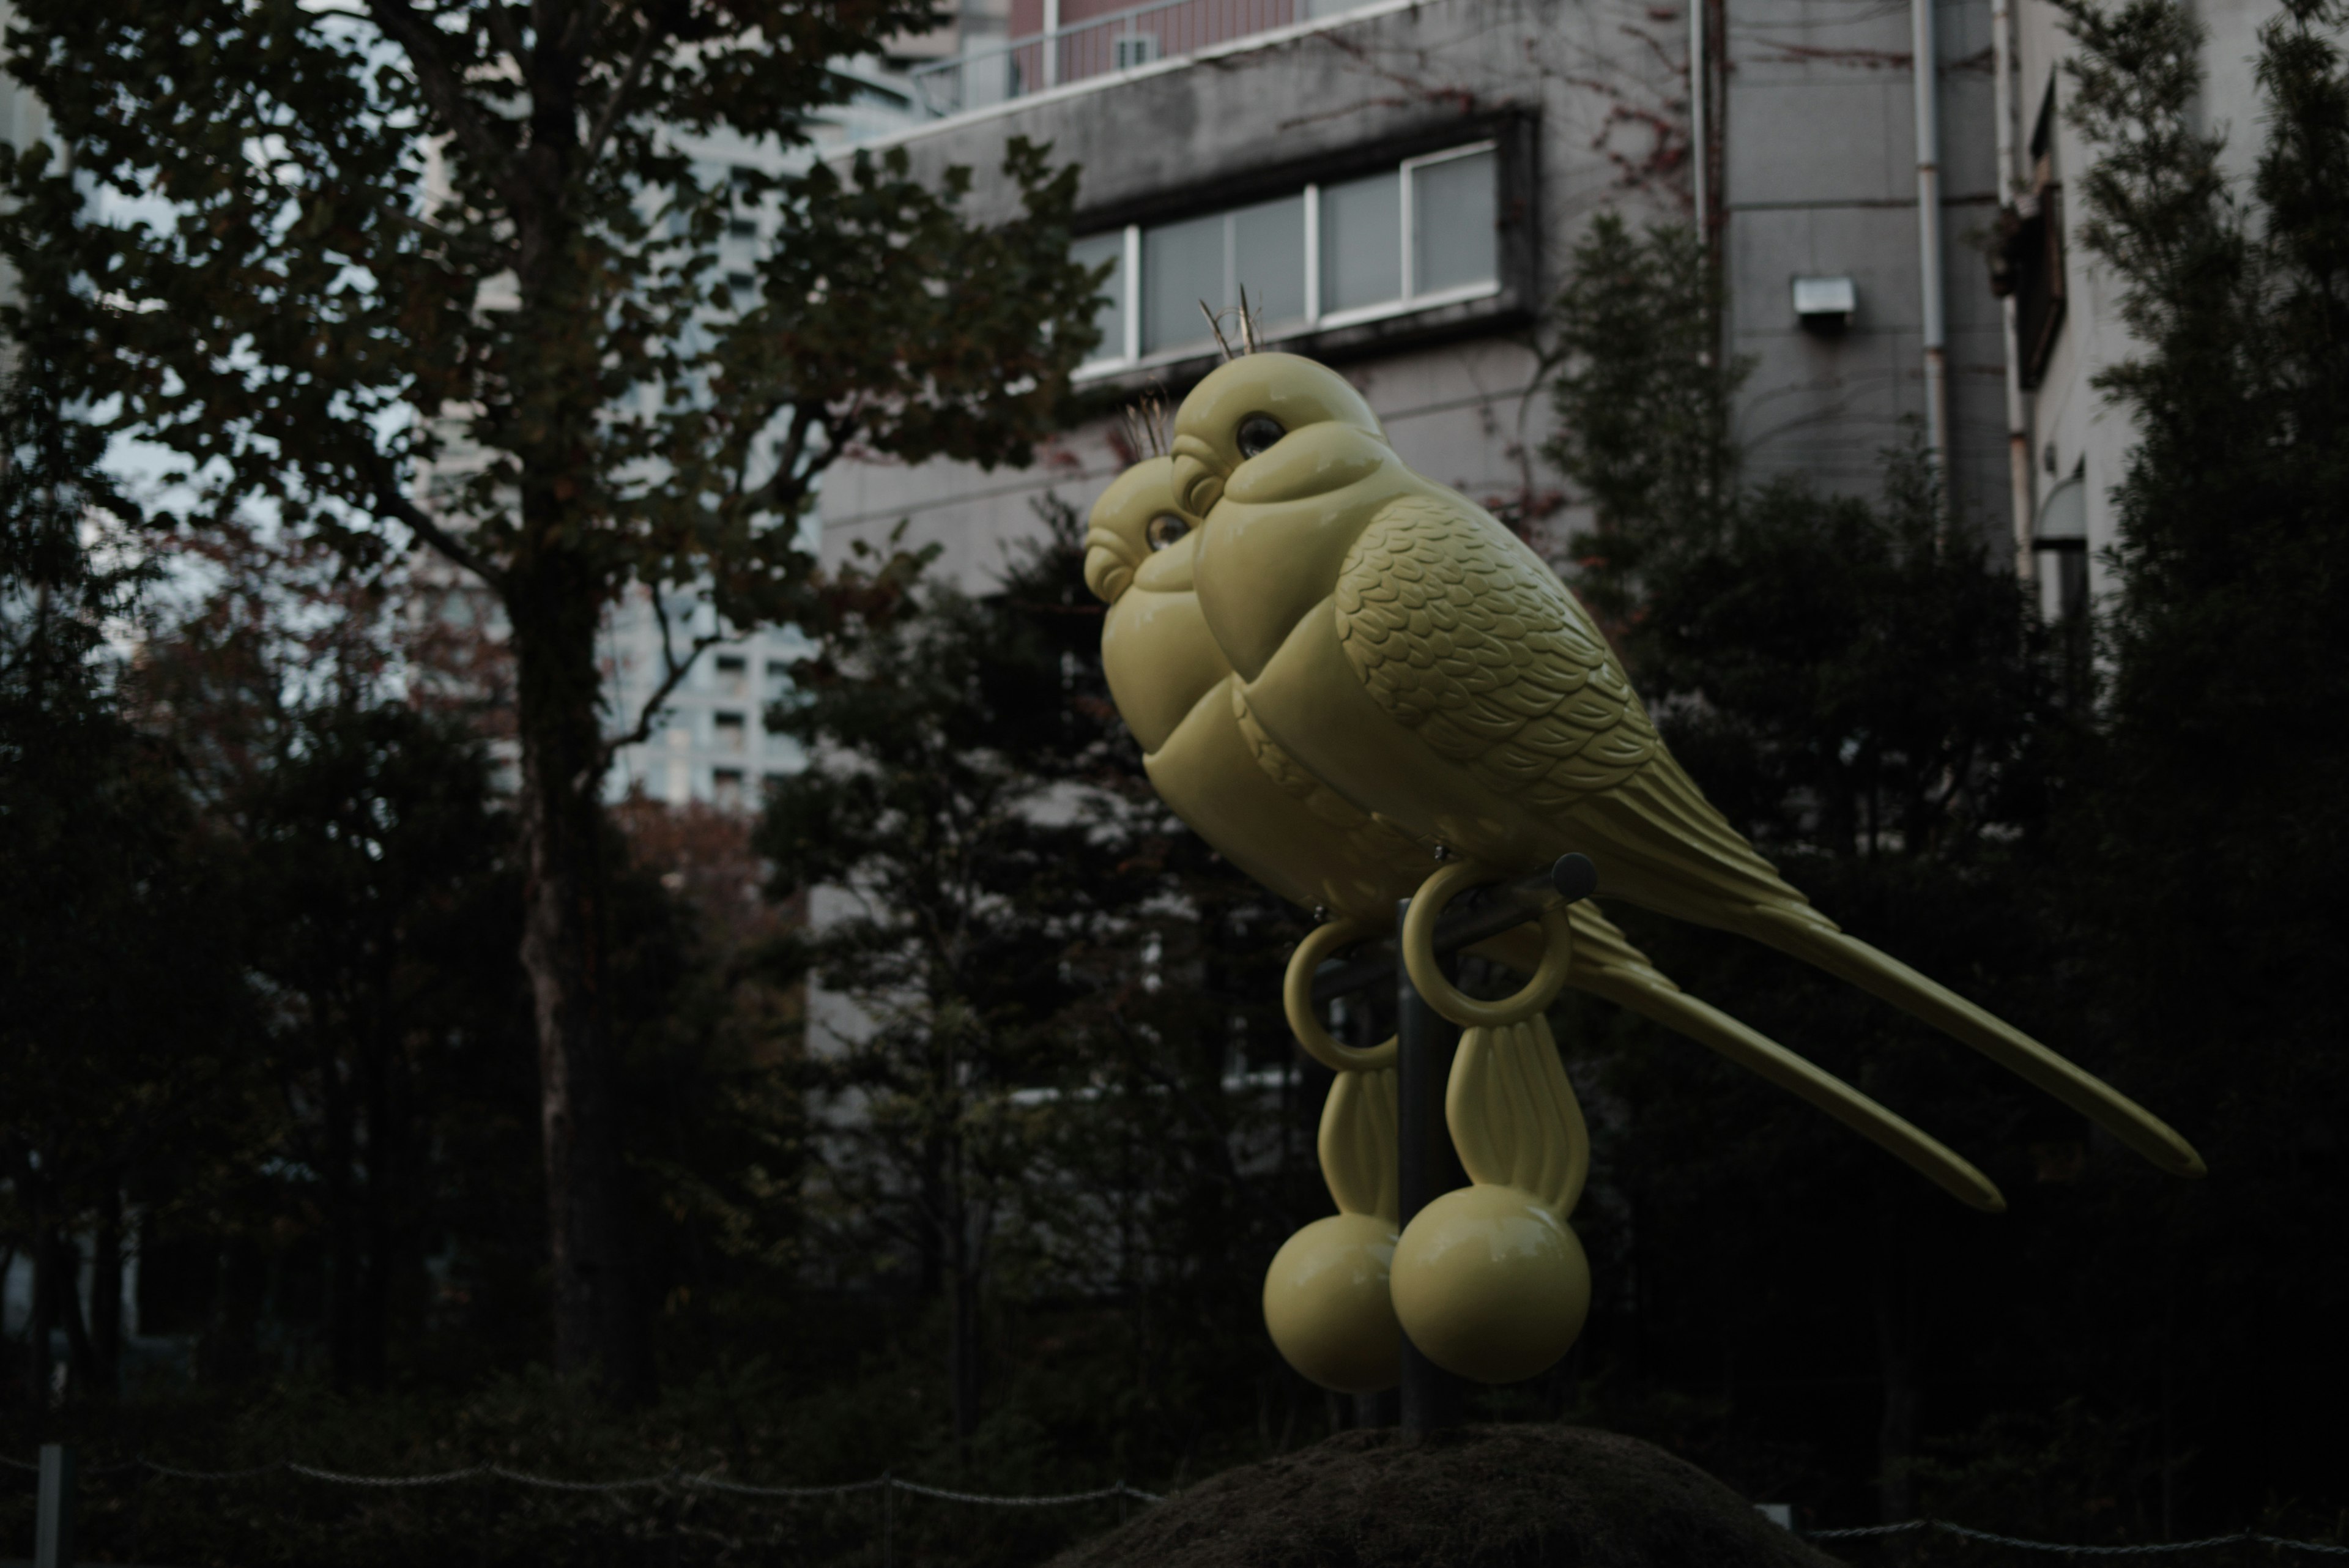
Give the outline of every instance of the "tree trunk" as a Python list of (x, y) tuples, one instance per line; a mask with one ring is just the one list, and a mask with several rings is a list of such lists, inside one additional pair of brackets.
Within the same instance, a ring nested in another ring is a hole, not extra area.
[[(507, 607), (513, 626), (523, 760), (521, 832), (526, 868), (525, 926), (521, 956), (533, 985), (540, 1074), (542, 1132), (549, 1210), (555, 1366), (560, 1374), (590, 1376), (607, 1397), (626, 1405), (649, 1398), (653, 1387), (648, 1324), (628, 1266), (605, 959), (607, 927), (603, 864), (598, 669), (593, 645), (604, 596), (587, 563), (559, 553), (518, 561), (507, 585)], [(541, 531), (527, 497), (524, 514), (533, 535)]]
[(220, 1244), (212, 1306), (204, 1334), (198, 1346), (198, 1371), (206, 1381), (233, 1384), (254, 1377), (261, 1368), (259, 1325), (268, 1293), (268, 1262), (253, 1241), (233, 1234)]
[(36, 1202), (33, 1210), (29, 1251), (33, 1272), (31, 1304), (28, 1314), (24, 1390), (28, 1417), (36, 1434), (46, 1428), (50, 1392), (50, 1350), (55, 1323), (57, 1288), (55, 1257), (47, 1241), (47, 1224)]
[(94, 1386), (99, 1380), (99, 1370), (83, 1312), (79, 1281), (81, 1256), (78, 1241), (58, 1230), (51, 1229), (46, 1242), (53, 1266), (52, 1302), (56, 1317), (66, 1330), (75, 1397), (80, 1397), (79, 1390)]
[[(407, 1197), (405, 1122), (394, 1106), (397, 1041), (380, 1015), (377, 1026), (367, 1032), (354, 1096), (365, 1106), (364, 1183), (357, 1193), (361, 1258), (350, 1314), (350, 1378), (363, 1387), (382, 1387), (388, 1379), (389, 1324), (388, 1294), (394, 1272), (401, 1255), (395, 1208)], [(387, 998), (394, 993), (391, 979), (384, 976), (377, 993)]]
[(949, 1357), (954, 1428), (963, 1461), (968, 1466), (981, 1412), (982, 1374), (982, 1335), (980, 1281), (965, 1205), (957, 1203), (955, 1254), (947, 1273), (950, 1320)]
[(1919, 1417), (1919, 1391), (1916, 1374), (1916, 1317), (1908, 1245), (1902, 1226), (1900, 1193), (1887, 1181), (1878, 1195), (1878, 1233), (1876, 1258), (1875, 1316), (1883, 1395), (1878, 1443), (1879, 1511), (1882, 1522), (1898, 1522), (1912, 1516), (1913, 1489), (1911, 1471), (1917, 1445)]
[(354, 1326), (362, 1241), (356, 1222), (356, 1133), (354, 1100), (330, 1020), (348, 1020), (350, 1011), (336, 1007), (331, 998), (321, 993), (310, 999), (325, 1127), (323, 1180), (326, 1218), (325, 1328), (330, 1380), (337, 1390), (347, 1390), (353, 1385)]
[(94, 1241), (89, 1312), (95, 1381), (98, 1389), (110, 1395), (119, 1389), (122, 1340), (123, 1211), (119, 1181), (109, 1177), (102, 1189), (100, 1215)]

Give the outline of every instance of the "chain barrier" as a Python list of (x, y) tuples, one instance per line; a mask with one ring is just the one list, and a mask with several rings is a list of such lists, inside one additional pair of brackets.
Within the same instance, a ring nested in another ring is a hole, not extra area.
[(2040, 1542), (1978, 1530), (1944, 1521), (1920, 1519), (1883, 1525), (1797, 1532), (1806, 1539), (1821, 1541), (1867, 1538), (1931, 1530), (1971, 1540), (2019, 1549), (2081, 1556), (2116, 1556), (2171, 1553), (2246, 1543), (2349, 1557), (2349, 1546), (2271, 1536), (2251, 1531), (2187, 1542), (2120, 1545), (2094, 1545)]
[(1056, 1506), (1123, 1497), (1154, 1503), (1164, 1501), (1163, 1496), (1133, 1488), (1121, 1481), (1108, 1487), (1082, 1492), (1046, 1496), (1000, 1496), (955, 1491), (888, 1478), (881, 1483), (905, 1491), (943, 1500), (1000, 1506)]
[[(440, 1486), (474, 1479), (493, 1479), (550, 1490), (605, 1494), (667, 1486), (756, 1498), (802, 1500), (877, 1491), (907, 1493), (943, 1501), (1001, 1507), (1056, 1507), (1121, 1499), (1158, 1504), (1164, 1497), (1119, 1481), (1104, 1488), (1062, 1494), (1002, 1495), (955, 1490), (900, 1479), (892, 1473), (863, 1481), (821, 1486), (761, 1486), (703, 1473), (669, 1472), (604, 1482), (570, 1480), (488, 1464), (417, 1476), (366, 1476), (321, 1469), (288, 1459), (231, 1470), (205, 1471), (181, 1469), (141, 1458), (81, 1472), (89, 1477), (141, 1469), (167, 1478), (204, 1481), (237, 1480), (281, 1471), (330, 1483), (385, 1489)], [(1919, 1519), (1888, 1524), (1796, 1532), (1806, 1539), (1816, 1541), (1855, 1540), (1927, 1531), (2010, 1548), (2078, 1556), (2118, 1556), (2178, 1553), (2236, 1544), (2251, 1544), (2336, 1556), (2349, 1556), (2349, 1545), (2278, 1537), (2251, 1531), (2187, 1542), (2119, 1545), (2096, 1545), (2040, 1542), (1971, 1528), (1941, 1520)], [(40, 1466), (0, 1455), (0, 1466), (37, 1473)]]
[[(541, 1489), (578, 1493), (615, 1493), (665, 1486), (751, 1497), (800, 1500), (895, 1490), (947, 1501), (1010, 1507), (1050, 1507), (1123, 1498), (1155, 1503), (1164, 1496), (1118, 1482), (1093, 1490), (1053, 1495), (996, 1495), (941, 1489), (886, 1475), (864, 1481), (822, 1486), (764, 1486), (731, 1480), (711, 1474), (678, 1471), (599, 1482), (549, 1477), (490, 1464), (411, 1476), (368, 1476), (327, 1469), (285, 1459), (243, 1469), (214, 1471), (186, 1469), (142, 1458), (80, 1472), (86, 1478), (140, 1469), (170, 1479), (215, 1482), (244, 1480), (280, 1471), (330, 1483), (381, 1489), (400, 1489), (445, 1485), (475, 1479), (494, 1479)], [(41, 1467), (0, 1455), (0, 1465), (36, 1473)]]

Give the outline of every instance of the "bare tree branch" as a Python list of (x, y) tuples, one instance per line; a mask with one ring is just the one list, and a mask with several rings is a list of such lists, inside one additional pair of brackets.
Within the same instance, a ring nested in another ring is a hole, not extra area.
[[(830, 466), (845, 446), (845, 440), (830, 420), (820, 415), (811, 419), (804, 408), (796, 408), (775, 472), (762, 484), (743, 493), (739, 500), (748, 512), (793, 512), (805, 501), (811, 481)], [(812, 426), (821, 425), (826, 438), (822, 449), (808, 454), (806, 439)], [(847, 434), (854, 434), (854, 425), (847, 426)]]
[(647, 585), (660, 634), (664, 676), (641, 707), (636, 722), (629, 730), (606, 739), (598, 750), (597, 773), (608, 766), (620, 749), (649, 740), (653, 722), (665, 703), (707, 649), (725, 639), (717, 632), (694, 637), (680, 661), (676, 653), (672, 625), (658, 585)]
[(514, 24), (509, 8), (502, 4), (492, 4), (481, 10), (482, 25), (492, 39), (516, 64), (517, 69), (522, 69), (529, 56), (528, 48), (521, 33)]
[(643, 35), (610, 93), (585, 144), (583, 165), (592, 167), (616, 125), (626, 104), (660, 42), (667, 36), (667, 29), (656, 18), (656, 12), (648, 8), (645, 18)]
[(369, 465), (373, 470), (374, 508), (378, 514), (399, 523), (453, 563), (475, 575), (492, 588), (502, 590), (504, 574), (404, 494), (388, 462), (378, 452)]
[(502, 144), (485, 117), (465, 93), (463, 83), (443, 52), (440, 32), (405, 0), (367, 0), (369, 13), (387, 35), (403, 49), (415, 71), (418, 85), (432, 108), (468, 151), (491, 175), (509, 200), (520, 205), (526, 193), (520, 182), (510, 150)]

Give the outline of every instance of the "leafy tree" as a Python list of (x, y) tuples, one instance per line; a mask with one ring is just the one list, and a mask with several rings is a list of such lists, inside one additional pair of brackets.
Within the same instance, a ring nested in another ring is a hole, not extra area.
[[(991, 229), (964, 220), (967, 172), (926, 188), (900, 151), (841, 169), (806, 156), (812, 115), (845, 90), (830, 66), (932, 16), (911, 0), (612, 7), (588, 1), (347, 5), (34, 2), (16, 8), (10, 68), (45, 101), (71, 162), (39, 146), (14, 158), (5, 249), (40, 309), (87, 348), (73, 385), (112, 414), (108, 430), (152, 440), (184, 458), (214, 520), (253, 502), (370, 571), (398, 544), (419, 540), (490, 587), (510, 629), (516, 670), (525, 900), (522, 951), (535, 993), (552, 1252), (555, 1365), (630, 1397), (650, 1384), (644, 1302), (630, 1276), (605, 980), (609, 907), (600, 785), (614, 747), (646, 733), (657, 707), (605, 723), (594, 643), (604, 615), (630, 584), (702, 590), (737, 628), (794, 614), (810, 570), (800, 525), (819, 472), (851, 444), (907, 459), (1020, 462), (1066, 396), (1068, 372), (1089, 346), (1088, 275), (1066, 255), (1074, 176), (1015, 143), (1003, 168), (1019, 215)], [(763, 211), (776, 229), (748, 294), (725, 281), (718, 247), (730, 221)], [(790, 158), (791, 172), (713, 170), (690, 150), (730, 135)], [(672, 684), (700, 649), (670, 649)]]

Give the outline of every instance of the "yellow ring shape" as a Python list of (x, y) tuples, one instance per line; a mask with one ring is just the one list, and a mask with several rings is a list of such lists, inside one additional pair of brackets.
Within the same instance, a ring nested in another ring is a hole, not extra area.
[(1299, 1044), (1313, 1057), (1334, 1071), (1374, 1071), (1395, 1065), (1398, 1044), (1393, 1036), (1380, 1045), (1367, 1049), (1347, 1046), (1335, 1040), (1321, 1023), (1313, 1005), (1312, 984), (1319, 965), (1333, 953), (1377, 934), (1372, 929), (1358, 921), (1341, 919), (1322, 924), (1308, 934), (1292, 954), (1284, 978), (1283, 999), (1287, 1019)]
[(1445, 904), (1469, 886), (1502, 880), (1503, 874), (1472, 860), (1451, 861), (1433, 874), (1411, 899), (1401, 934), (1401, 954), (1415, 988), (1438, 1014), (1463, 1027), (1503, 1027), (1538, 1015), (1547, 1009), (1566, 983), (1571, 961), (1571, 929), (1566, 904), (1554, 905), (1538, 916), (1546, 944), (1542, 960), (1532, 980), (1516, 995), (1499, 1002), (1475, 1000), (1459, 992), (1444, 974), (1433, 950), (1433, 929)]

